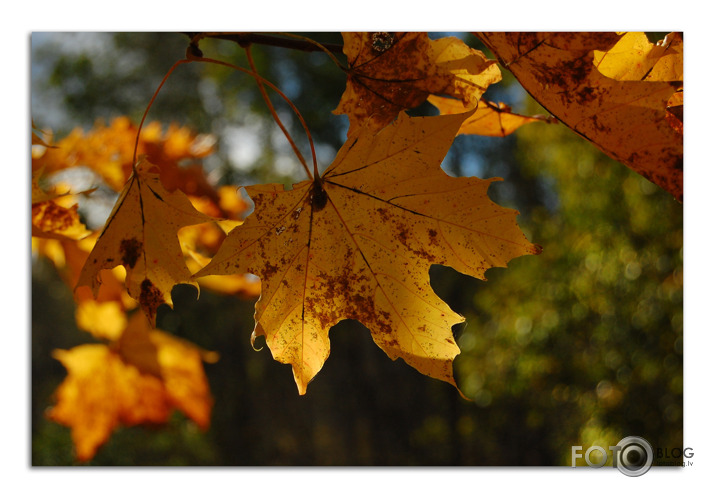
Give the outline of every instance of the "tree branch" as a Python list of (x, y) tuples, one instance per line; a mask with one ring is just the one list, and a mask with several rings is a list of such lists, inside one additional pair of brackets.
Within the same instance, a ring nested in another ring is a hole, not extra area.
[[(242, 46), (249, 44), (259, 44), (299, 50), (309, 52), (322, 51), (320, 47), (307, 41), (299, 40), (272, 35), (253, 33), (215, 33), (209, 32), (205, 33), (199, 32), (184, 32), (184, 34), (189, 37), (192, 43), (204, 38), (211, 38), (232, 41)], [(321, 44), (329, 51), (335, 53), (342, 54), (343, 46), (338, 44)]]

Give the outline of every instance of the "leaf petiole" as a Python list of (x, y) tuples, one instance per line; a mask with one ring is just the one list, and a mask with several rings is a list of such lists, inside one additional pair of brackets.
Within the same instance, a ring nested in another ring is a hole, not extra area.
[[(313, 139), (308, 127), (304, 119), (292, 101), (277, 87), (272, 83), (261, 76), (254, 71), (246, 69), (224, 61), (203, 57), (193, 57), (192, 61), (212, 63), (224, 66), (242, 72), (251, 76), (264, 85), (268, 86), (282, 97), (295, 113), (306, 133), (311, 149), (313, 161), (313, 170), (317, 178), (317, 161)], [(282, 126), (274, 110), (272, 110), (272, 105), (268, 104), (274, 118), (284, 131), (292, 147), (311, 180), (315, 177), (310, 171), (305, 160), (298, 150), (295, 144)]]
[[(316, 154), (312, 139), (309, 140), (312, 154), (313, 164), (313, 176), (311, 173), (304, 158), (287, 130), (281, 121), (275, 110), (265, 89), (262, 78), (259, 77), (250, 49), (250, 44), (244, 47), (249, 64), (256, 78), (257, 83), (262, 96), (274, 120), (281, 129), (307, 173), (309, 178), (319, 178)], [(309, 138), (310, 134), (308, 133)]]
[(159, 92), (169, 77), (178, 66), (182, 64), (191, 62), (191, 59), (183, 59), (174, 63), (165, 75), (155, 91), (145, 110), (139, 125), (136, 136), (132, 160), (132, 169), (135, 170), (137, 161), (136, 157), (140, 134), (141, 130), (149, 111)]

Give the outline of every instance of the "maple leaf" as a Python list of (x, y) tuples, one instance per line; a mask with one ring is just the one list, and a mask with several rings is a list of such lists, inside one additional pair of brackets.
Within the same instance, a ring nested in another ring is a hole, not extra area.
[[(203, 213), (216, 218), (216, 223), (207, 223), (185, 227), (178, 231), (180, 243), (185, 256), (185, 262), (191, 272), (195, 273), (208, 264), (211, 258), (217, 251), (229, 231), (242, 223), (242, 220), (251, 207), (247, 201), (240, 196), (236, 195), (238, 189), (233, 186), (223, 186), (216, 191), (217, 204), (212, 198), (200, 197), (189, 197), (193, 205)], [(239, 295), (246, 298), (257, 297), (260, 293), (260, 281), (252, 275), (235, 275), (211, 275), (198, 279), (201, 289), (208, 289), (217, 293)]]
[(348, 136), (369, 119), (372, 129), (376, 131), (388, 124), (403, 110), (414, 108), (421, 103), (431, 94), (445, 94), (453, 96), (474, 107), (488, 86), (499, 81), (501, 74), (495, 62), (487, 59), (482, 52), (469, 47), (457, 38), (451, 37), (432, 40), (424, 33), (363, 33), (343, 33), (344, 51), (348, 59), (349, 68), (346, 89), (337, 108), (333, 112), (337, 114), (347, 114), (350, 121)]
[(118, 425), (157, 424), (166, 423), (172, 410), (176, 408), (182, 411), (203, 430), (209, 426), (212, 401), (201, 361), (216, 361), (215, 354), (209, 353), (160, 331), (150, 329), (147, 319), (140, 313), (135, 313), (119, 340), (109, 346), (102, 344), (81, 345), (70, 350), (56, 350), (53, 354), (67, 369), (68, 375), (55, 392), (57, 402), (48, 412), (48, 417), (55, 422), (71, 427), (71, 433), (78, 460), (85, 461), (90, 460)]
[(46, 191), (38, 185), (43, 172), (42, 168), (37, 168), (32, 172), (31, 187), (31, 198), (32, 206), (31, 210), (32, 232), (32, 237), (51, 238), (62, 240), (76, 240), (84, 238), (91, 233), (81, 221), (78, 211), (78, 204), (74, 203), (72, 195)]
[(674, 95), (682, 92), (682, 38), (671, 35), (668, 43), (644, 49), (643, 36), (626, 36), (614, 33), (565, 33), (479, 33), (480, 37), (497, 56), (503, 65), (511, 71), (526, 90), (545, 108), (568, 126), (592, 142), (604, 152), (669, 192), (682, 202), (683, 192), (683, 159), (682, 104), (673, 101)]
[(107, 441), (114, 428), (121, 423), (128, 425), (139, 423), (161, 423), (166, 420), (169, 410), (162, 392), (160, 379), (152, 376), (142, 376), (136, 367), (124, 364), (119, 356), (103, 344), (80, 345), (70, 350), (57, 350), (52, 355), (67, 368), (68, 376), (54, 393), (58, 403), (48, 411), (48, 417), (54, 421), (72, 428), (71, 432), (78, 460), (83, 461), (91, 459), (101, 445)]
[[(472, 134), (486, 136), (503, 137), (509, 135), (525, 124), (540, 122), (551, 122), (552, 118), (540, 115), (530, 116), (520, 115), (512, 112), (510, 107), (503, 103), (494, 103), (481, 99), (475, 112), (468, 118), (464, 122), (460, 128), (458, 134)], [(431, 95), (427, 100), (436, 107), (442, 115), (465, 113), (468, 109), (461, 101), (451, 98), (442, 97)]]
[(79, 276), (77, 287), (90, 286), (95, 297), (101, 284), (100, 269), (110, 269), (121, 264), (127, 269), (126, 286), (130, 296), (137, 300), (153, 325), (158, 307), (162, 304), (172, 305), (171, 291), (175, 284), (186, 283), (198, 287), (186, 265), (177, 234), (179, 227), (207, 222), (213, 219), (196, 210), (186, 196), (179, 189), (169, 193), (162, 185), (156, 167), (143, 159), (137, 166), (134, 173), (128, 180)]
[(677, 33), (671, 33), (654, 45), (643, 32), (626, 32), (609, 51), (594, 50), (594, 64), (600, 73), (610, 78), (622, 81), (683, 81), (683, 43), (682, 36)]
[(75, 318), (77, 327), (88, 332), (96, 337), (111, 340), (115, 340), (120, 337), (127, 324), (126, 313), (120, 301), (113, 300), (107, 301), (96, 301), (93, 299), (82, 299), (77, 305), (75, 312)]
[[(99, 175), (105, 184), (116, 191), (120, 191), (132, 172), (132, 163), (134, 155), (134, 146), (138, 130), (128, 117), (122, 116), (114, 119), (108, 126), (99, 121), (91, 130), (86, 132), (78, 128), (56, 143), (52, 149), (45, 149), (37, 157), (33, 157), (33, 167), (42, 167), (47, 173), (80, 166), (86, 166)], [(179, 188), (186, 193), (194, 193), (198, 195), (213, 195), (213, 188), (209, 186), (201, 169), (196, 164), (181, 168), (178, 163), (205, 157), (213, 151), (214, 138), (208, 135), (196, 135), (185, 128), (170, 124), (164, 132), (160, 122), (151, 122), (144, 127), (137, 144), (137, 154), (146, 156), (148, 160), (159, 167), (163, 183), (170, 191)]]
[(77, 210), (79, 205), (75, 204), (68, 208), (64, 207), (53, 201), (47, 201), (32, 205), (32, 237), (39, 237), (65, 239), (71, 239), (75, 240), (85, 237), (91, 233), (81, 221)]
[(211, 263), (195, 275), (251, 273), (261, 277), (262, 293), (256, 304), (254, 338), (263, 334), (275, 360), (292, 365), (299, 392), (304, 395), (308, 382), (317, 374), (330, 352), (328, 330), (342, 319), (356, 319), (370, 329), (374, 340), (391, 359), (402, 358), (421, 373), (456, 385), (452, 371), (452, 360), (459, 352), (450, 327), (464, 320), (436, 295), (429, 284), (429, 270), (432, 264), (448, 265), (465, 274), (481, 278), (489, 267), (505, 266), (510, 259), (525, 254), (538, 254), (541, 248), (528, 242), (515, 223), (516, 211), (495, 205), (486, 195), (493, 180), (449, 177), (439, 166), (466, 115), (410, 118), (403, 112), (394, 123), (375, 134), (366, 126), (349, 138), (319, 181), (306, 180), (286, 191), (281, 183), (246, 187), (256, 207), (243, 224), (231, 231)]

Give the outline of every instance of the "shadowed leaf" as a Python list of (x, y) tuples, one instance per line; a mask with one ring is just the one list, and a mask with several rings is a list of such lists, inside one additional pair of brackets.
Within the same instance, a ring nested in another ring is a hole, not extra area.
[(621, 35), (614, 33), (533, 33), (479, 33), (480, 37), (497, 56), (502, 64), (512, 72), (523, 86), (541, 105), (571, 128), (592, 142), (611, 157), (619, 161), (669, 192), (681, 202), (683, 197), (683, 144), (682, 121), (677, 125), (678, 111), (672, 103), (673, 96), (682, 90), (682, 38), (673, 35), (661, 46), (654, 46), (644, 39), (645, 35)]
[(431, 94), (445, 94), (458, 98), (466, 105), (476, 106), (479, 99), (490, 84), (498, 82), (502, 77), (495, 61), (487, 60), (482, 52), (469, 47), (457, 38), (451, 37), (432, 40), (424, 33), (382, 33), (362, 32), (358, 33), (343, 33), (345, 53), (348, 59), (349, 69), (346, 89), (334, 114), (348, 114), (350, 122), (349, 136), (369, 119), (371, 129), (376, 131), (387, 125), (403, 110), (411, 109), (422, 103)]

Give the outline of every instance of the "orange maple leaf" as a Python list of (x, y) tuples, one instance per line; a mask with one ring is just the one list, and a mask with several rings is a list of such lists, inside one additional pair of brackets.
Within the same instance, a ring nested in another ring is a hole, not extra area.
[(251, 273), (261, 277), (262, 295), (256, 304), (254, 338), (263, 334), (276, 361), (291, 364), (299, 392), (304, 395), (308, 382), (319, 372), (330, 351), (328, 330), (342, 319), (357, 319), (371, 330), (373, 339), (393, 360), (399, 357), (424, 374), (456, 385), (452, 371), (452, 360), (459, 352), (450, 327), (464, 320), (433, 292), (429, 282), (429, 270), (432, 264), (449, 265), (459, 271), (482, 279), (489, 267), (505, 266), (509, 260), (520, 255), (540, 253), (540, 248), (528, 242), (515, 223), (516, 211), (495, 205), (485, 193), (493, 180), (449, 177), (439, 166), (466, 114), (411, 119), (403, 112), (394, 123), (376, 134), (365, 127), (348, 139), (320, 180), (300, 182), (287, 191), (282, 184), (259, 185), (245, 188), (257, 207), (244, 224), (231, 231), (211, 263), (195, 275)]
[(31, 185), (32, 205), (31, 216), (33, 237), (50, 238), (62, 240), (76, 240), (84, 238), (91, 233), (81, 221), (78, 211), (78, 204), (74, 203), (72, 194), (61, 194), (54, 191), (48, 192), (41, 188), (39, 182), (44, 170), (40, 168), (34, 168), (32, 174)]
[(479, 33), (480, 37), (497, 56), (502, 64), (512, 72), (527, 91), (545, 108), (568, 126), (592, 142), (607, 154), (661, 187), (682, 201), (683, 193), (683, 158), (682, 103), (673, 100), (678, 93), (682, 94), (682, 38), (672, 35), (665, 44), (655, 46), (644, 40), (645, 35), (632, 36), (613, 33), (562, 33)]
[(52, 354), (67, 368), (68, 376), (55, 392), (57, 402), (48, 412), (48, 417), (55, 422), (71, 427), (71, 434), (79, 461), (92, 459), (98, 448), (108, 440), (111, 434), (119, 425), (156, 424), (166, 423), (173, 409), (180, 409), (203, 430), (209, 426), (212, 401), (201, 361), (216, 361), (216, 356), (158, 330), (151, 330), (145, 317), (140, 313), (135, 313), (119, 340), (108, 346), (101, 344), (82, 345), (69, 350), (57, 350)]
[[(463, 122), (458, 134), (471, 134), (485, 136), (503, 137), (511, 134), (523, 125), (538, 122), (552, 122), (553, 118), (541, 115), (529, 116), (520, 115), (512, 112), (510, 107), (503, 103), (494, 103), (481, 99), (475, 112)], [(466, 112), (468, 108), (464, 106), (462, 102), (456, 99), (431, 95), (427, 100), (436, 107), (442, 115), (449, 114), (458, 114)]]
[(346, 89), (337, 108), (333, 112), (337, 114), (347, 114), (350, 121), (348, 136), (369, 119), (371, 128), (376, 131), (388, 124), (403, 110), (414, 108), (421, 103), (431, 94), (446, 94), (457, 98), (474, 107), (488, 86), (500, 80), (501, 74), (495, 62), (487, 59), (482, 52), (469, 47), (457, 38), (451, 37), (432, 40), (424, 33), (364, 33), (343, 33), (345, 53), (348, 59), (349, 68)]
[[(46, 149), (33, 160), (33, 167), (41, 167), (48, 173), (74, 167), (85, 166), (96, 172), (108, 186), (116, 191), (120, 191), (132, 172), (132, 160), (134, 156), (134, 147), (138, 129), (127, 117), (122, 116), (113, 120), (108, 126), (100, 122), (86, 132), (78, 128), (54, 144), (53, 149)], [(146, 155), (148, 160), (159, 167), (165, 185), (171, 190), (179, 188), (185, 192), (198, 195), (213, 195), (213, 190), (206, 181), (202, 171), (195, 166), (179, 167), (180, 162), (202, 158), (210, 154), (213, 150), (214, 139), (207, 135), (196, 135), (185, 128), (170, 124), (164, 132), (160, 123), (152, 122), (144, 127), (137, 144), (137, 155)]]

